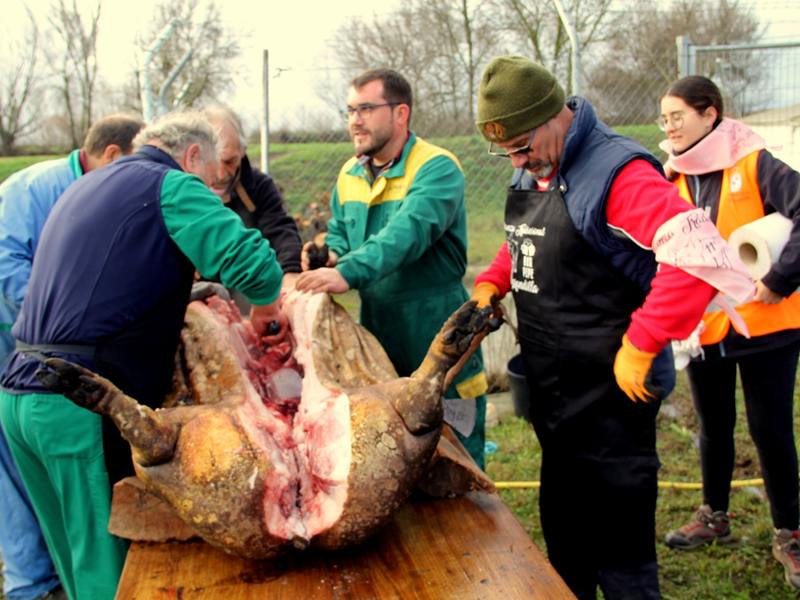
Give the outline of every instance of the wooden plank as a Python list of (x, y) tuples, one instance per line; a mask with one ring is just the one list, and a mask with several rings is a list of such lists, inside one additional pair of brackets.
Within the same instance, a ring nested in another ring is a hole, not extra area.
[(501, 598), (505, 600), (575, 598), (497, 495), (483, 492), (472, 492), (458, 499), (414, 500), (398, 511), (390, 523), (374, 538), (359, 546), (334, 552), (306, 552), (270, 561), (254, 561), (230, 556), (203, 542), (148, 543), (136, 542), (131, 545), (117, 594), (117, 600), (279, 600), (318, 599), (322, 600), (407, 599), (433, 600)]

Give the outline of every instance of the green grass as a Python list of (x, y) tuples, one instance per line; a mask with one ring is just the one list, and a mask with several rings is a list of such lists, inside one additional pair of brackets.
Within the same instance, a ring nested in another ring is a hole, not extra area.
[[(795, 592), (783, 581), (783, 569), (771, 556), (772, 526), (763, 487), (752, 489), (734, 489), (731, 494), (730, 512), (734, 515), (732, 525), (737, 543), (725, 546), (710, 546), (689, 552), (672, 550), (662, 542), (667, 532), (685, 523), (703, 500), (699, 490), (660, 490), (657, 508), (657, 549), (663, 598), (676, 600), (757, 599), (796, 598)], [(662, 481), (697, 482), (701, 480), (698, 451), (694, 441), (697, 425), (688, 390), (685, 374), (680, 373), (678, 387), (667, 402), (677, 410), (677, 418), (668, 418), (663, 411), (658, 420), (658, 449), (662, 465), (658, 478)], [(487, 472), (494, 481), (534, 481), (539, 479), (540, 449), (531, 427), (520, 418), (510, 417), (487, 431), (487, 438), (497, 443), (498, 451), (487, 457)], [(539, 546), (545, 548), (538, 520), (538, 491), (534, 489), (500, 491), (501, 496)], [(748, 434), (740, 392), (736, 403), (738, 416), (735, 436), (737, 453), (734, 479), (760, 478), (756, 453)], [(602, 540), (587, 539), (581, 542), (588, 552), (602, 551)], [(795, 402), (795, 429), (800, 423), (800, 411)]]
[[(471, 264), (488, 264), (504, 240), (502, 221), (506, 187), (511, 174), (511, 168), (509, 162), (487, 155), (485, 142), (476, 135), (441, 138), (431, 138), (430, 141), (452, 151), (459, 159), (464, 170), (466, 181), (466, 201), (468, 217), (468, 234), (470, 242), (468, 259)], [(270, 146), (270, 174), (280, 187), (290, 211), (294, 213), (300, 212), (305, 205), (311, 202), (329, 202), (331, 190), (341, 167), (353, 154), (352, 144), (348, 142), (327, 143), (313, 142), (312, 143), (290, 144), (277, 143)], [(260, 161), (259, 146), (253, 145), (247, 149), (252, 162), (257, 165)]]
[[(488, 155), (486, 142), (478, 135), (471, 136), (429, 137), (429, 141), (451, 151), (458, 157), (465, 174), (469, 241), (468, 258), (469, 264), (484, 265), (490, 262), (504, 240), (503, 218), (506, 190), (512, 171), (509, 161)], [(308, 143), (278, 143), (270, 145), (270, 173), (281, 189), (291, 212), (299, 212), (310, 202), (327, 202), (341, 165), (353, 155), (351, 142), (324, 143), (313, 142)], [(635, 139), (660, 158), (664, 157), (656, 144), (664, 137), (655, 125), (637, 125), (617, 128), (620, 132)], [(260, 148), (252, 144), (247, 151), (254, 165), (260, 163)]]
[(633, 138), (641, 144), (653, 154), (663, 161), (667, 156), (657, 145), (665, 138), (665, 134), (659, 130), (655, 124), (648, 124), (646, 125), (637, 125), (619, 126), (613, 129), (621, 134)]
[(26, 156), (4, 157), (0, 158), (0, 183), (17, 171), (39, 162), (50, 159), (59, 158), (59, 155), (33, 155), (31, 156)]

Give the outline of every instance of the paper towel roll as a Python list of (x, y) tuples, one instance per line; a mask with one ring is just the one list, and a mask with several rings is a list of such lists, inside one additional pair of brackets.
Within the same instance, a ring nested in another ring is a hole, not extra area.
[(763, 278), (768, 272), (773, 264), (778, 258), (789, 238), (792, 228), (792, 221), (777, 212), (751, 222), (738, 228), (731, 233), (728, 241), (743, 263), (752, 277), (756, 280)]

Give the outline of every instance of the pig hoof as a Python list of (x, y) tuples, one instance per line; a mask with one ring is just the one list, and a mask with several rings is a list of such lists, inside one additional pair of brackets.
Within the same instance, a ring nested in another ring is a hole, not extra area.
[(51, 391), (63, 395), (83, 407), (91, 409), (98, 404), (105, 394), (105, 389), (100, 382), (95, 380), (90, 372), (81, 367), (70, 362), (55, 358), (45, 360), (45, 367), (38, 370), (35, 375), (43, 385)]
[(445, 326), (442, 338), (443, 343), (454, 353), (461, 354), (466, 351), (476, 334), (490, 330), (493, 324), (491, 319), (492, 309), (477, 309), (476, 301), (468, 301), (454, 314)]
[(292, 544), (295, 549), (300, 550), (305, 550), (309, 545), (309, 540), (303, 537), (295, 535), (292, 539)]
[(324, 267), (327, 265), (329, 258), (329, 247), (324, 243), (321, 247), (315, 244), (310, 247), (308, 252), (309, 262), (309, 270), (313, 270)]

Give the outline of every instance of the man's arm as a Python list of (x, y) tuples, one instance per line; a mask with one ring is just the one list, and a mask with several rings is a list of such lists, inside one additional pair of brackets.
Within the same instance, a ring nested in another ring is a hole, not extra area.
[(253, 305), (269, 305), (277, 299), (281, 285), (282, 272), (268, 241), (264, 239), (259, 231), (246, 228), (236, 214), (222, 205), (217, 197), (196, 177), (176, 170), (168, 172), (162, 185), (161, 208), (166, 230), (178, 247), (194, 265), (204, 278), (221, 281), (225, 287), (239, 290)]
[(506, 241), (501, 246), (495, 257), (489, 267), (478, 275), (475, 280), (476, 286), (482, 283), (488, 283), (494, 286), (498, 291), (499, 298), (503, 298), (509, 291), (511, 287), (511, 271), (512, 267), (510, 255)]
[(457, 164), (447, 156), (436, 156), (420, 168), (399, 209), (379, 233), (368, 238), (362, 246), (339, 258), (336, 268), (348, 283), (350, 287), (359, 288), (376, 281), (421, 257), (452, 225), (460, 212), (464, 211), (464, 176)]
[[(633, 345), (641, 351), (658, 352), (670, 341), (684, 339), (689, 336), (700, 320), (708, 304), (717, 292), (712, 286), (676, 267), (661, 264), (651, 282), (651, 288), (642, 306), (633, 313), (627, 335)], [(642, 247), (651, 248), (655, 233), (661, 225), (676, 215), (694, 207), (679, 197), (677, 188), (661, 176), (652, 165), (642, 160), (634, 160), (622, 169), (612, 185), (607, 202), (606, 209), (608, 224), (626, 235)]]
[(28, 173), (22, 172), (10, 178), (0, 186), (0, 289), (7, 303), (20, 308), (26, 291), (32, 266), (32, 262), (44, 224), (55, 203), (73, 179), (65, 161), (62, 170), (56, 169), (51, 173), (38, 177), (30, 177)]

